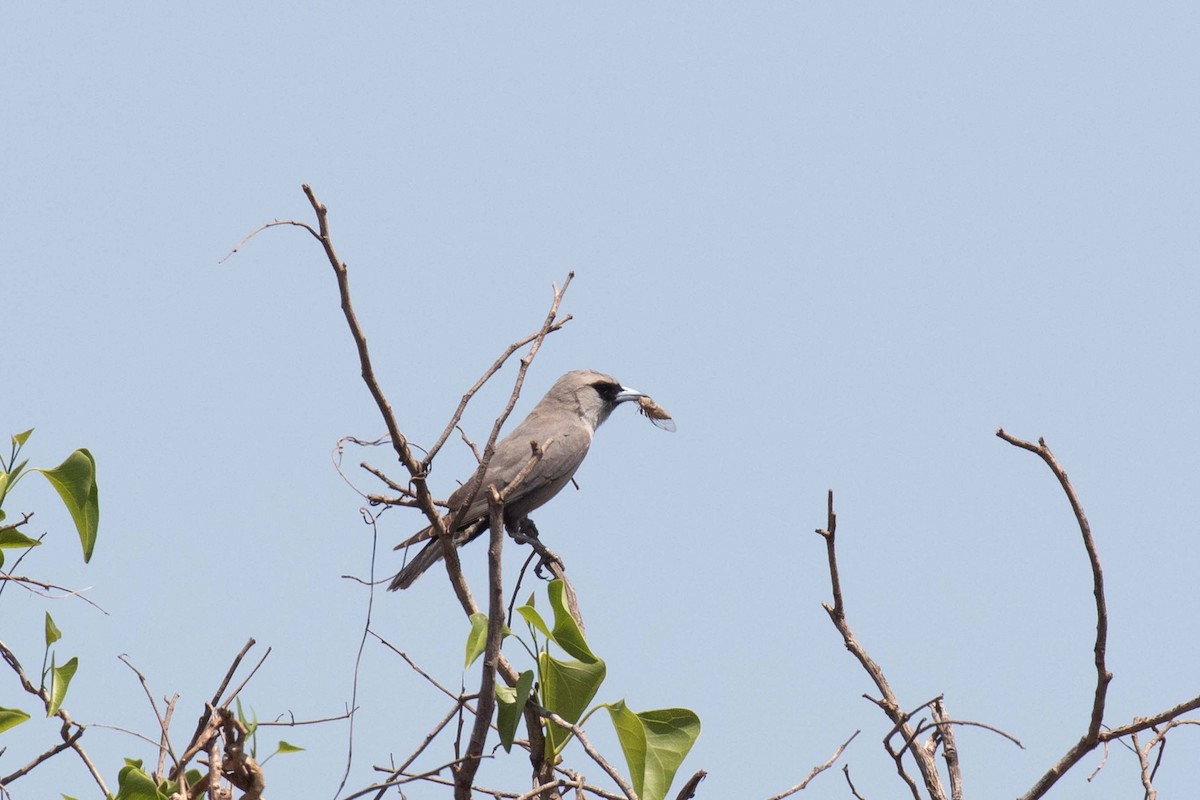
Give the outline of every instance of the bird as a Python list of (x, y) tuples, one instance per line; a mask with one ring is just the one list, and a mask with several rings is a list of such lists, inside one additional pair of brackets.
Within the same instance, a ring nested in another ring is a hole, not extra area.
[[(527, 464), (532, 456), (531, 443), (536, 443), (542, 451), (542, 457), (504, 502), (504, 523), (507, 528), (516, 528), (533, 512), (555, 496), (572, 478), (587, 454), (596, 430), (622, 402), (650, 400), (644, 393), (624, 386), (610, 376), (593, 370), (573, 370), (561, 376), (521, 423), (497, 443), (482, 482), (471, 499), (471, 480), (459, 487), (448, 499), (446, 521), (457, 514), (455, 530), (451, 532), (454, 547), (461, 547), (484, 532), (488, 526), (488, 488), (491, 484), (501, 493)], [(443, 544), (434, 534), (434, 526), (428, 526), (396, 546), (397, 550), (428, 540), (422, 549), (402, 568), (389, 585), (389, 591), (407, 589), (422, 574), (443, 557)]]

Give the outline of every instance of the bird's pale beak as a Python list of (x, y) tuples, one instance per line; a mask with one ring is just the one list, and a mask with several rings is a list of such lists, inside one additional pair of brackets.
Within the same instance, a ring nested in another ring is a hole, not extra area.
[(620, 391), (615, 397), (613, 401), (614, 405), (627, 401), (638, 400), (643, 397), (648, 397), (644, 393), (628, 387), (622, 386)]

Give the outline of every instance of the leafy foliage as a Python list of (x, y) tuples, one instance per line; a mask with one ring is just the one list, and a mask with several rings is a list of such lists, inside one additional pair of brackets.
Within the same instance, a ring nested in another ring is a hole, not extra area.
[[(635, 713), (621, 701), (588, 709), (606, 676), (606, 664), (593, 651), (567, 606), (563, 582), (555, 579), (546, 588), (554, 621), (552, 627), (537, 609), (534, 596), (516, 610), (526, 624), (534, 645), (525, 648), (535, 656), (538, 699), (542, 707), (575, 726), (600, 707), (607, 708), (621, 744), (636, 793), (645, 800), (663, 800), (679, 767), (700, 734), (699, 716), (687, 708), (669, 708)], [(503, 747), (510, 750), (526, 702), (534, 690), (534, 671), (522, 672), (515, 688), (497, 683), (497, 725)], [(473, 615), (465, 652), (468, 667), (481, 655), (485, 646), (487, 617), (480, 613)], [(547, 758), (556, 759), (574, 734), (572, 730), (547, 721), (544, 725)], [(569, 657), (561, 658), (551, 654), (551, 643)]]

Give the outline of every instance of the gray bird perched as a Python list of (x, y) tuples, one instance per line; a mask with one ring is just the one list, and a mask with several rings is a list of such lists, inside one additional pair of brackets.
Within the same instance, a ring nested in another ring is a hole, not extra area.
[[(488, 526), (488, 485), (494, 485), (501, 493), (526, 465), (531, 457), (531, 442), (536, 442), (543, 450), (542, 457), (506, 500), (504, 508), (504, 523), (509, 528), (517, 526), (533, 511), (551, 499), (569, 482), (587, 454), (595, 431), (620, 403), (649, 397), (643, 393), (623, 386), (610, 376), (590, 370), (575, 370), (560, 377), (520, 424), (497, 444), (484, 478), (469, 507), (458, 515), (456, 527), (452, 533), (454, 546), (460, 547), (484, 532)], [(430, 567), (442, 558), (444, 548), (429, 526), (398, 545), (396, 550), (429, 540), (417, 554), (392, 580), (388, 590), (406, 589)], [(470, 481), (455, 491), (449, 498), (447, 520), (468, 501)]]

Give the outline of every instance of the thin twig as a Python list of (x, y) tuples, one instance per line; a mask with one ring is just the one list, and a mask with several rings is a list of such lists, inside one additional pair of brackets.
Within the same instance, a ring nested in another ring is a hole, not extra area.
[(350, 800), (370, 793), (378, 788), (377, 800), (382, 797), (391, 784), (389, 783), (406, 772), (408, 768), (424, 751), (428, 746), (447, 725), (457, 717), (463, 704), (461, 700), (427, 733), (422, 742), (410, 756), (398, 767), (394, 769), (389, 777), (383, 783), (349, 795), (343, 800)]
[[(451, 419), (424, 459), (424, 463), (428, 467), (438, 452), (458, 426), (469, 402), (474, 396), (502, 367), (509, 357), (522, 347), (532, 342), (536, 342), (535, 347), (550, 333), (560, 329), (573, 318), (569, 315), (557, 320), (557, 308), (574, 274), (572, 270), (564, 282), (561, 290), (555, 289), (555, 300), (547, 320), (539, 330), (508, 346), (505, 350), (463, 396)], [(483, 462), (478, 451), (467, 439), (465, 434), (459, 429), (462, 436), (474, 452), (478, 462)]]
[(380, 470), (367, 462), (361, 462), (360, 467), (373, 475), (385, 483), (388, 487), (406, 497), (412, 499), (416, 500), (416, 493), (390, 479), (389, 477)]
[(586, 752), (592, 759), (617, 785), (628, 800), (638, 800), (638, 797), (632, 786), (628, 783), (618, 770), (609, 763), (595, 748), (587, 738), (582, 728), (564, 719), (557, 714), (539, 706), (537, 710), (542, 717), (572, 733)]
[(1133, 747), (1138, 759), (1140, 778), (1145, 793), (1144, 796), (1145, 800), (1156, 800), (1157, 796), (1157, 792), (1154, 788), (1150, 774), (1151, 767), (1149, 761), (1148, 747), (1144, 752), (1139, 743), (1138, 734), (1134, 732), (1131, 736)]
[(698, 770), (681, 788), (679, 792), (676, 796), (676, 800), (691, 800), (695, 795), (700, 783), (706, 778), (708, 773), (703, 770)]
[(816, 776), (827, 770), (837, 761), (848, 746), (861, 731), (857, 729), (848, 739), (837, 748), (835, 752), (828, 760), (814, 767), (807, 777), (798, 784), (783, 792), (773, 796), (768, 800), (780, 800), (805, 789)]
[(320, 241), (320, 235), (307, 223), (294, 220), (277, 220), (272, 222), (263, 224), (245, 236), (217, 263), (222, 264), (224, 263), (235, 254), (239, 252), (240, 248), (253, 238), (268, 229), (280, 226), (292, 226), (299, 227), (309, 232), (312, 236)]
[[(833, 492), (829, 490), (827, 498), (827, 527), (816, 532), (825, 539), (834, 604), (822, 604), (834, 625), (842, 636), (845, 647), (854, 655), (881, 693), (881, 699), (873, 700), (894, 724), (906, 741), (912, 739), (912, 727), (909, 723), (909, 718), (902, 709), (879, 664), (872, 659), (854, 635), (846, 619), (836, 555), (836, 516), (833, 500)], [(945, 800), (945, 794), (936, 765), (931, 755), (920, 749), (912, 749), (912, 753), (930, 797), (936, 800)], [(904, 780), (915, 800), (920, 800), (918, 786), (902, 765), (903, 751), (896, 753), (887, 743), (891, 733), (885, 739), (885, 745), (892, 756), (899, 776)]]
[[(46, 599), (57, 600), (65, 599), (74, 597), (82, 600), (107, 616), (110, 614), (102, 607), (87, 597), (84, 593), (88, 589), (75, 590), (29, 577), (14, 575), (7, 573), (0, 573), (0, 589), (4, 583), (11, 582), (21, 586), (30, 592)], [(53, 595), (35, 590), (31, 586), (35, 586), (47, 591), (61, 591), (62, 595)]]
[(345, 768), (334, 796), (338, 797), (344, 789), (352, 768), (354, 749), (355, 717), (353, 712), (357, 709), (357, 694), (361, 664), (371, 627), (374, 598), (374, 585), (378, 534), (375, 515), (366, 515), (371, 531), (371, 536), (367, 596), (363, 624), (353, 666), (349, 721), (347, 733), (347, 747)]
[[(484, 449), (482, 458), (473, 476), (468, 480), (461, 505), (444, 520), (439, 520), (434, 529), (435, 535), (446, 536), (446, 531), (456, 531), (465, 521), (460, 518), (472, 505), (483, 484), (501, 429), (514, 408), (519, 397), (526, 373), (546, 337), (560, 326), (555, 323), (560, 305), (574, 273), (570, 271), (561, 289), (554, 287), (554, 296), (549, 310), (541, 328), (534, 337), (527, 353), (519, 359), (519, 366), (510, 397), (503, 411), (495, 420)], [(448, 538), (443, 540), (443, 553), (446, 569), (465, 613), (469, 616), (478, 611), (461, 572), (453, 543)], [(434, 445), (423, 464), (428, 470), (428, 461), (441, 445)], [(451, 426), (443, 437), (448, 437)]]
[(256, 674), (272, 651), (272, 647), (268, 647), (266, 651), (259, 660), (242, 681), (229, 695), (220, 706), (227, 707), (239, 695), (241, 691)]
[(843, 766), (843, 773), (852, 795), (857, 800), (866, 800), (859, 793), (854, 785), (850, 776), (849, 765), (847, 764)]
[(45, 761), (63, 751), (72, 747), (83, 732), (83, 728), (79, 728), (65, 740), (39, 755), (22, 767), (6, 776), (0, 777), (0, 788), (6, 787), (31, 771)]
[(171, 776), (172, 780), (179, 780), (181, 768), (197, 753), (204, 749), (202, 736), (212, 720), (212, 708), (218, 707), (221, 697), (231, 681), (242, 660), (255, 643), (254, 639), (250, 638), (236, 656), (228, 669), (212, 699), (206, 706), (200, 717), (195, 731), (182, 757), (173, 770)]
[(929, 723), (925, 723), (914, 730), (917, 736), (927, 731), (937, 729), (941, 726), (977, 727), (994, 733), (1010, 741), (1021, 749), (1025, 749), (1021, 741), (1012, 735), (997, 727), (977, 721), (942, 718)]
[[(137, 677), (150, 704), (158, 722), (160, 731), (159, 753), (160, 751), (159, 765), (155, 775), (161, 775), (163, 771), (163, 755), (168, 753), (174, 765), (178, 765), (179, 761), (171, 745), (168, 730), (168, 720), (160, 713), (153, 696), (148, 687), (148, 683), (144, 674), (133, 665), (126, 654), (122, 654), (117, 658), (133, 671)], [(168, 713), (172, 705), (168, 704)]]
[[(317, 217), (319, 229), (318, 239), (335, 274), (343, 313), (355, 344), (359, 359), (362, 378), (384, 421), (393, 449), (411, 476), (420, 507), (439, 534), (444, 535), (446, 530), (427, 486), (425, 477), (427, 470), (414, 456), (406, 438), (401, 432), (392, 409), (375, 375), (365, 335), (358, 321), (351, 300), (347, 266), (340, 258), (335, 250), (330, 232), (327, 207), (317, 199), (311, 186), (305, 183), (302, 188)], [(312, 233), (311, 226), (301, 225)]]

